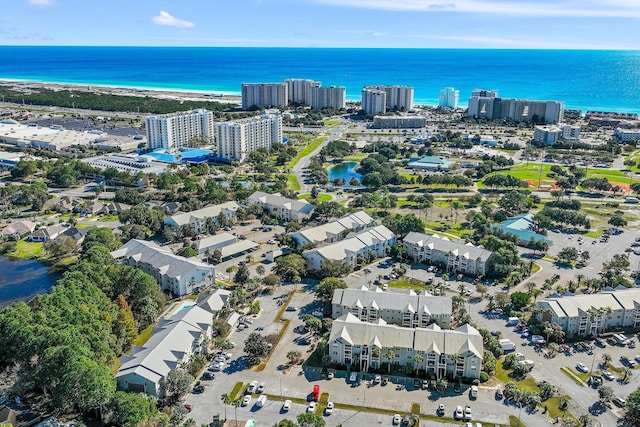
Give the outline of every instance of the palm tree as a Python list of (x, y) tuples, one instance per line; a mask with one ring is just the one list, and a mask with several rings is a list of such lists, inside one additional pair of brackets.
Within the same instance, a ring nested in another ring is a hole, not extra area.
[(451, 355), (451, 359), (453, 363), (454, 367), (453, 374), (453, 378), (455, 379), (457, 375), (457, 365), (463, 358), (460, 354), (456, 353), (455, 353)]
[(392, 361), (395, 357), (395, 353), (393, 349), (388, 349), (385, 353), (385, 358), (387, 358), (388, 362), (388, 371), (390, 374), (391, 364)]
[(227, 418), (227, 414), (226, 410), (227, 406), (230, 402), (230, 395), (227, 393), (223, 393), (221, 396), (221, 400), (222, 400), (224, 404), (225, 414), (225, 422)]
[(423, 357), (419, 354), (416, 354), (413, 359), (414, 359), (414, 361), (416, 369), (416, 375), (417, 375), (420, 369), (420, 365), (423, 361)]
[(241, 405), (241, 401), (239, 399), (235, 399), (232, 403), (233, 407), (234, 405), (234, 409), (235, 417), (234, 415), (235, 421), (235, 426), (237, 427), (238, 425), (237, 412), (237, 408)]
[(445, 391), (448, 386), (448, 381), (443, 377), (444, 378), (439, 378), (436, 382), (436, 387), (437, 391), (441, 393)]
[(632, 374), (632, 369), (627, 366), (626, 366), (622, 369), (623, 377), (623, 383), (626, 383), (628, 379)]
[(605, 352), (602, 356), (603, 365), (607, 366), (611, 361), (612, 360), (612, 356), (610, 354), (606, 353)]
[(488, 310), (493, 310), (495, 307), (495, 301), (494, 303), (495, 296), (493, 295), (488, 295), (487, 298), (488, 302), (487, 307)]
[(380, 363), (379, 361), (381, 354), (381, 349), (377, 347), (374, 347), (372, 350), (371, 355), (372, 353), (373, 358), (375, 358), (378, 365), (378, 368)]

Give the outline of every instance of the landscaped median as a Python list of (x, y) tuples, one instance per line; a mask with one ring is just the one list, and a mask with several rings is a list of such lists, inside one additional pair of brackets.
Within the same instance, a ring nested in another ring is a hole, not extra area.
[[(578, 385), (582, 386), (586, 386), (585, 382), (581, 376), (573, 371), (571, 368), (565, 367), (561, 367), (560, 370), (566, 375), (570, 378)], [(581, 374), (582, 375), (586, 375), (588, 376), (590, 374)]]

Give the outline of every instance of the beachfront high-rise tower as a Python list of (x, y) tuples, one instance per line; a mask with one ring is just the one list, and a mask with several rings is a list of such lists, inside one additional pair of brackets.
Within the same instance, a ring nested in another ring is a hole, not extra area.
[(443, 108), (450, 108), (457, 109), (459, 102), (459, 90), (456, 90), (452, 87), (446, 87), (440, 91), (439, 102), (439, 106)]
[(216, 127), (217, 153), (219, 157), (235, 161), (244, 162), (248, 154), (260, 148), (270, 148), (276, 144), (282, 143), (282, 119), (279, 115), (269, 114), (232, 121), (218, 123)]
[(288, 101), (290, 103), (296, 103), (305, 106), (310, 106), (312, 101), (312, 88), (321, 86), (321, 82), (313, 80), (303, 79), (286, 79), (285, 83), (287, 87)]
[(214, 133), (214, 126), (213, 113), (205, 109), (197, 109), (195, 110), (162, 115), (146, 116), (145, 121), (147, 140), (147, 148), (151, 150), (160, 149), (175, 149), (184, 146), (188, 146), (191, 141), (196, 138), (204, 138), (212, 141)]
[(564, 103), (556, 101), (533, 100), (513, 98), (504, 98), (498, 97), (498, 91), (488, 91), (476, 89), (472, 92), (472, 96), (468, 101), (468, 117), (493, 120), (510, 120), (518, 122), (546, 123), (551, 124), (563, 121), (564, 107)]
[[(397, 111), (409, 111), (413, 110), (414, 104), (414, 88), (409, 86), (391, 85), (393, 86), (380, 85), (364, 86), (362, 93), (362, 109), (369, 115), (373, 115), (383, 113), (394, 110)], [(379, 92), (384, 92), (384, 107), (382, 110), (382, 100)]]
[(284, 107), (288, 105), (287, 85), (284, 83), (242, 83), (242, 109), (245, 110), (255, 107), (264, 107), (268, 108), (273, 107)]
[(386, 112), (387, 108), (387, 103), (386, 99), (387, 95), (385, 91), (381, 90), (376, 87), (365, 87), (362, 91), (362, 110), (368, 115), (373, 115), (382, 114)]
[(327, 87), (319, 87), (313, 87), (311, 92), (312, 96), (311, 103), (312, 110), (331, 109), (337, 111), (346, 107), (346, 88), (333, 86)]

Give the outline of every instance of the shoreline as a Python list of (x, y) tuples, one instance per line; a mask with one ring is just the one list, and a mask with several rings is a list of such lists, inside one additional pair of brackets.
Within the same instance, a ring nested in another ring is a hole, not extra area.
[(181, 89), (169, 88), (140, 87), (121, 85), (112, 85), (85, 83), (51, 82), (6, 78), (0, 76), (0, 86), (9, 88), (20, 91), (24, 91), (24, 89), (46, 89), (56, 91), (71, 90), (122, 96), (149, 97), (162, 99), (217, 102), (225, 104), (241, 104), (241, 96), (236, 94), (217, 91)]

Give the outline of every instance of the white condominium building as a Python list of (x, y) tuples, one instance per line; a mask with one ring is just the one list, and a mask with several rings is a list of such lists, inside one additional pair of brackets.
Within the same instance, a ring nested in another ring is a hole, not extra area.
[[(362, 107), (368, 115), (373, 115), (383, 113), (390, 110), (407, 111), (413, 110), (414, 104), (414, 88), (409, 86), (404, 86), (394, 85), (392, 86), (378, 85), (364, 87), (362, 93)], [(384, 92), (384, 106), (379, 99), (380, 95), (375, 91), (380, 91)], [(371, 94), (365, 93), (366, 92), (371, 92)]]
[(459, 90), (457, 90), (452, 87), (446, 87), (440, 91), (439, 100), (439, 106), (445, 108), (450, 108), (457, 109), (459, 104)]
[(467, 324), (453, 330), (443, 330), (434, 323), (424, 328), (407, 328), (388, 324), (380, 318), (376, 323), (363, 322), (352, 314), (348, 313), (333, 321), (328, 342), (330, 362), (348, 366), (354, 365), (365, 371), (370, 368), (378, 369), (389, 364), (408, 371), (420, 370), (435, 378), (451, 377), (479, 378), (482, 366), (483, 350), (483, 338), (476, 329)]
[(311, 100), (311, 108), (314, 110), (328, 109), (328, 108), (336, 110), (344, 109), (346, 105), (346, 88), (333, 86), (327, 87), (312, 87), (311, 92), (312, 95)]
[(369, 87), (365, 87), (362, 91), (362, 108), (367, 115), (373, 115), (385, 113), (387, 110), (387, 96), (386, 91), (375, 88)]
[(597, 336), (604, 332), (625, 329), (640, 329), (640, 289), (634, 288), (625, 288), (621, 286), (615, 289), (605, 288), (604, 292), (591, 294), (575, 295), (567, 293), (565, 297), (555, 294), (536, 303), (539, 310), (538, 320), (547, 321), (558, 324), (569, 337), (584, 336)]
[(571, 142), (579, 141), (580, 133), (580, 127), (564, 124), (560, 124), (554, 125), (535, 126), (533, 140), (539, 142), (551, 145), (560, 140)]
[(288, 105), (287, 85), (284, 83), (242, 83), (242, 109), (246, 110), (252, 107), (284, 107)]
[(216, 132), (218, 156), (227, 159), (243, 162), (246, 158), (247, 154), (261, 148), (271, 148), (272, 145), (282, 143), (282, 117), (275, 115), (270, 114), (250, 118), (218, 123)]
[(620, 142), (625, 142), (640, 141), (640, 129), (629, 129), (617, 128), (614, 133), (614, 137)]
[(394, 115), (390, 116), (374, 116), (373, 124), (373, 128), (391, 128), (395, 129), (410, 128), (421, 128), (426, 126), (426, 117), (420, 116), (401, 116)]
[(289, 79), (285, 80), (286, 88), (287, 86), (288, 103), (295, 103), (306, 106), (310, 106), (312, 102), (312, 88), (321, 86), (321, 82), (307, 79)]
[(213, 113), (205, 109), (197, 109), (191, 111), (151, 116), (147, 116), (145, 121), (147, 140), (147, 148), (152, 150), (164, 148), (165, 149), (173, 149), (189, 145), (189, 142), (195, 138), (204, 138), (212, 140), (214, 133), (214, 124)]
[(556, 101), (544, 101), (510, 98), (502, 98), (497, 96), (497, 91), (486, 91), (477, 89), (473, 91), (472, 96), (468, 101), (468, 116), (474, 118), (494, 120), (510, 120), (518, 122), (551, 123), (558, 123), (563, 120), (564, 110), (564, 103)]

